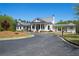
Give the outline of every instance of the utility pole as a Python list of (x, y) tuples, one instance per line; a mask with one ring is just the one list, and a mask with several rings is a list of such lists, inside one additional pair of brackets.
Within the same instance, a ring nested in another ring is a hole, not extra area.
[(64, 34), (63, 28), (62, 26), (61, 29), (61, 35), (63, 38), (63, 32)]

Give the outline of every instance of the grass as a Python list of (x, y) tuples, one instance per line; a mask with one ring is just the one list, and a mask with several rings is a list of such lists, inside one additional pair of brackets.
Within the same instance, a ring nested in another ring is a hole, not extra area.
[[(64, 32), (64, 36), (62, 36), (66, 39), (64, 40), (67, 40), (78, 45), (79, 45), (79, 35), (77, 34), (75, 34)], [(54, 34), (59, 35), (61, 36), (61, 32), (54, 32)]]
[(5, 38), (13, 38), (26, 37), (27, 38), (33, 36), (29, 33), (23, 32), (17, 32), (7, 31), (3, 31), (1, 32), (0, 33), (0, 40), (4, 39)]
[(67, 34), (69, 35), (64, 35), (64, 38), (67, 40), (71, 42), (79, 45), (79, 35), (75, 34)]

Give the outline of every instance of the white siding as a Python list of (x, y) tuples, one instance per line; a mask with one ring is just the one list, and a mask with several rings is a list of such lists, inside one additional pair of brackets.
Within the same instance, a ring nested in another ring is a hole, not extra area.
[(21, 31), (25, 29), (22, 27), (16, 27), (17, 32), (18, 31)]
[(76, 33), (76, 30), (75, 25), (72, 29), (69, 27), (67, 27), (67, 32)]
[(45, 25), (45, 31), (50, 31), (48, 29), (48, 25)]

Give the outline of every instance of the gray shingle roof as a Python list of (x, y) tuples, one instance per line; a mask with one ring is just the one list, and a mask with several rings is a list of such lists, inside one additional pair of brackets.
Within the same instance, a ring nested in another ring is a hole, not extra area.
[(53, 20), (53, 18), (52, 17), (49, 17), (41, 19), (47, 22), (52, 22)]
[(53, 17), (49, 17), (45, 18), (36, 18), (31, 22), (34, 22), (36, 20), (40, 20), (42, 22), (52, 23), (53, 19)]
[(30, 25), (30, 23), (22, 22), (21, 23), (17, 23), (16, 27), (22, 26), (26, 26)]
[(68, 24), (56, 24), (53, 26), (76, 26), (76, 24), (70, 24), (72, 23)]
[[(53, 18), (54, 17), (48, 17), (46, 18), (36, 18), (31, 22), (24, 22), (26, 21), (22, 22), (22, 21), (17, 22), (17, 26), (16, 24), (17, 28), (18, 26), (27, 26), (33, 24), (52, 24)], [(35, 20), (41, 21), (39, 22), (35, 22)], [(19, 25), (18, 24), (19, 22)]]

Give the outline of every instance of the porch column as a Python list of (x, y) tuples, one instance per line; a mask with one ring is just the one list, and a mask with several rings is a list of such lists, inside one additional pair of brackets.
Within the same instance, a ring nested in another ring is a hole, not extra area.
[(20, 31), (20, 26), (19, 29)]
[(41, 23), (40, 25), (40, 32), (41, 30)]
[(63, 32), (64, 34), (63, 28), (62, 26), (61, 29), (61, 35), (63, 38)]
[(31, 26), (31, 32), (32, 30), (32, 24)]
[(36, 30), (36, 23), (34, 27), (34, 33)]

